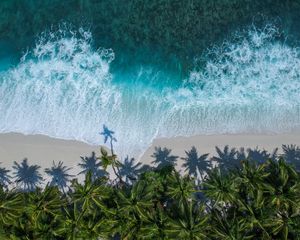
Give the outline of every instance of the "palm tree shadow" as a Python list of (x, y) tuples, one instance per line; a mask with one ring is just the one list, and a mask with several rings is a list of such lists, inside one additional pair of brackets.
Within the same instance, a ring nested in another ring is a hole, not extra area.
[[(198, 174), (200, 177), (202, 181), (204, 178), (204, 174), (210, 169), (212, 165), (210, 160), (208, 158), (208, 154), (199, 155), (197, 149), (193, 146), (190, 151), (185, 151), (186, 155), (187, 156), (180, 159), (184, 160), (184, 162), (182, 166), (185, 168), (185, 172), (189, 171), (188, 172), (188, 173), (196, 178), (198, 178)], [(199, 171), (199, 175), (198, 173)]]
[(257, 146), (256, 148), (253, 149), (249, 148), (248, 147), (247, 152), (248, 154), (247, 159), (256, 163), (257, 164), (261, 164), (265, 163), (268, 159), (276, 160), (277, 158), (277, 154), (278, 148), (277, 148), (271, 153), (269, 153), (265, 150), (259, 150)]
[(111, 130), (105, 125), (103, 125), (103, 131), (99, 134), (104, 136), (104, 143), (106, 143), (109, 139), (110, 141), (110, 149), (112, 154), (114, 154), (113, 142), (117, 142), (117, 139), (113, 136), (115, 133), (115, 132)]
[(120, 167), (119, 171), (119, 175), (120, 173), (121, 177), (125, 177), (125, 179), (126, 183), (130, 183), (130, 181), (138, 180), (137, 179), (137, 178), (140, 168), (142, 164), (140, 162), (135, 164), (135, 159), (133, 158), (129, 159), (128, 155), (124, 160)]
[(7, 168), (2, 168), (1, 166), (0, 171), (0, 185), (3, 187), (7, 188), (7, 187), (11, 182), (11, 177), (8, 173), (11, 171), (9, 170), (5, 169)]
[(138, 176), (139, 176), (144, 173), (149, 171), (153, 171), (155, 169), (154, 167), (147, 164), (143, 164), (138, 170), (137, 168), (137, 172)]
[(236, 159), (239, 161), (243, 161), (247, 159), (247, 154), (244, 148), (242, 146), (240, 149), (236, 151)]
[(83, 170), (77, 174), (83, 174), (85, 175), (89, 172), (91, 172), (92, 181), (95, 181), (97, 178), (107, 176), (108, 174), (106, 171), (101, 168), (101, 163), (97, 158), (95, 152), (92, 152), (91, 156), (89, 157), (81, 157), (81, 163), (78, 164), (78, 166)]
[(235, 148), (231, 148), (231, 150), (227, 144), (222, 151), (218, 146), (215, 147), (218, 156), (213, 156), (212, 160), (217, 161), (219, 166), (221, 170), (227, 170), (235, 168), (239, 168), (241, 165), (241, 163), (238, 157), (237, 156), (237, 152)]
[(28, 159), (26, 158), (20, 163), (22, 164), (18, 164), (15, 160), (13, 168), (15, 170), (14, 175), (16, 179), (17, 186), (19, 186), (22, 190), (27, 191), (32, 191), (41, 183), (43, 179), (40, 173), (39, 172), (40, 166), (36, 165), (28, 165)]
[(283, 158), (286, 162), (295, 166), (296, 170), (300, 171), (300, 147), (293, 144), (289, 145), (282, 145), (283, 154), (282, 155)]
[(176, 166), (177, 163), (176, 162), (178, 158), (178, 156), (170, 155), (172, 150), (165, 147), (163, 149), (160, 147), (155, 147), (155, 151), (151, 157), (153, 157), (155, 160), (151, 162), (157, 165), (157, 169), (159, 169), (163, 168), (167, 166)]
[(49, 175), (51, 178), (50, 186), (56, 186), (62, 190), (63, 192), (66, 187), (67, 187), (67, 183), (69, 182), (71, 177), (73, 177), (74, 176), (67, 173), (67, 172), (72, 169), (65, 166), (63, 166), (63, 162), (61, 160), (57, 165), (53, 160), (53, 164), (51, 168), (47, 168), (45, 169), (45, 173)]

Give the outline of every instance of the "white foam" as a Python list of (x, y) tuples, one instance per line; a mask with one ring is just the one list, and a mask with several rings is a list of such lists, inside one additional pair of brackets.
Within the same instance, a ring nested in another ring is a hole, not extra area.
[[(38, 41), (35, 48), (24, 56), (18, 66), (1, 74), (0, 89), (0, 132), (19, 132), (27, 134), (43, 134), (59, 138), (79, 140), (94, 144), (101, 144), (103, 138), (99, 135), (103, 122), (115, 131), (118, 142), (116, 148), (120, 155), (137, 155), (144, 151), (155, 137), (172, 137), (180, 135), (187, 136), (201, 134), (260, 132), (285, 132), (300, 129), (300, 65), (299, 50), (274, 40), (276, 29), (269, 25), (262, 32), (252, 28), (237, 41), (224, 43), (221, 47), (212, 48), (205, 67), (202, 71), (192, 71), (189, 77), (180, 88), (165, 87), (163, 91), (153, 88), (154, 84), (173, 77), (160, 69), (144, 66), (129, 75), (119, 75), (110, 71), (110, 65), (114, 58), (114, 51), (104, 49), (94, 50), (92, 46), (92, 37), (90, 33), (81, 29), (78, 33), (62, 31), (58, 33), (44, 34)], [(123, 78), (121, 83), (114, 78)]]

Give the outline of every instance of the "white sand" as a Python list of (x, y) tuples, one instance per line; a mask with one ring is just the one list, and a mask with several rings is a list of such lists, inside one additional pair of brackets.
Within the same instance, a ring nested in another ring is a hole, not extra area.
[[(296, 133), (292, 134), (287, 134), (265, 135), (253, 135), (249, 134), (237, 135), (211, 135), (205, 136), (179, 137), (174, 138), (170, 139), (165, 138), (161, 139), (156, 139), (153, 143), (151, 147), (146, 151), (142, 158), (143, 162), (149, 163), (149, 159), (154, 160), (150, 158), (153, 152), (154, 152), (155, 146), (159, 146), (168, 148), (172, 150), (171, 154), (177, 156), (181, 157), (185, 156), (185, 150), (190, 150), (192, 146), (195, 146), (200, 154), (209, 153), (211, 158), (216, 153), (215, 148), (217, 146), (222, 149), (227, 145), (232, 148), (240, 149), (241, 147), (248, 148), (255, 148), (257, 147), (262, 150), (264, 149), (270, 152), (272, 152), (275, 148), (279, 148), (277, 153), (281, 153), (281, 146), (284, 144), (293, 144), (300, 145), (300, 133)], [(181, 165), (181, 161), (179, 159), (179, 166)]]
[[(80, 168), (76, 165), (81, 161), (80, 156), (91, 156), (92, 151), (98, 153), (100, 148), (96, 146), (91, 146), (82, 142), (66, 140), (56, 139), (41, 135), (30, 135), (26, 136), (21, 134), (13, 133), (8, 133), (6, 134), (0, 134), (0, 157), (1, 167), (5, 167), (11, 169), (14, 161), (21, 162), (25, 158), (27, 158), (29, 164), (36, 164), (42, 167), (42, 171), (46, 168), (51, 167), (53, 162), (63, 161), (64, 165), (72, 168), (69, 173), (75, 175), (79, 174)], [(43, 177), (47, 176), (43, 173)]]
[[(53, 160), (57, 161), (63, 161), (65, 165), (73, 168), (71, 174), (77, 174), (80, 170), (77, 165), (80, 161), (80, 156), (90, 156), (93, 151), (99, 155), (99, 151), (100, 147), (96, 146), (91, 146), (81, 142), (56, 139), (40, 135), (32, 135), (26, 136), (21, 134), (11, 133), (6, 134), (0, 134), (0, 158), (1, 166), (11, 169), (14, 161), (21, 162), (24, 158), (28, 158), (29, 164), (37, 164), (43, 168), (51, 167)], [(151, 156), (154, 151), (154, 146), (166, 147), (172, 149), (172, 154), (180, 157), (184, 157), (184, 151), (190, 149), (193, 145), (198, 149), (201, 154), (208, 153), (212, 156), (215, 152), (215, 146), (223, 147), (227, 145), (238, 148), (243, 147), (247, 148), (249, 147), (253, 148), (256, 147), (270, 151), (277, 147), (281, 147), (282, 144), (295, 144), (300, 145), (300, 133), (292, 134), (264, 135), (218, 135), (204, 136), (182, 137), (178, 137), (170, 139), (159, 139), (155, 140), (150, 148), (145, 152), (140, 161), (146, 164), (150, 164), (153, 159)]]

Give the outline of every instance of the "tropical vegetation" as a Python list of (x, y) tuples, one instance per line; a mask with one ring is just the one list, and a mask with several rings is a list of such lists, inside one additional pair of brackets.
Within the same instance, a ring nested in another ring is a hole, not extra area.
[[(183, 158), (182, 171), (177, 171), (175, 167), (178, 157), (171, 154), (171, 150), (158, 147), (152, 157), (154, 166), (143, 166), (128, 157), (123, 161), (119, 161), (113, 150), (113, 132), (105, 128), (102, 133), (111, 146), (111, 152), (102, 148), (98, 158), (94, 152), (91, 157), (82, 158), (79, 167), (83, 170), (79, 173), (85, 175), (85, 180), (81, 182), (68, 173), (70, 169), (61, 163), (53, 163), (53, 167), (45, 169), (45, 173), (50, 177), (49, 183), (43, 188), (39, 186), (43, 179), (39, 166), (30, 165), (26, 159), (20, 164), (14, 163), (14, 177), (9, 175), (9, 171), (1, 167), (0, 176), (0, 239), (145, 239), (237, 239), (300, 239), (300, 148), (294, 145), (284, 145), (282, 155), (275, 151), (271, 154), (257, 149), (229, 149), (228, 145), (224, 149), (216, 148), (217, 155), (209, 159), (208, 154), (199, 154), (194, 146)], [(107, 168), (113, 168), (112, 174), (108, 173)]]

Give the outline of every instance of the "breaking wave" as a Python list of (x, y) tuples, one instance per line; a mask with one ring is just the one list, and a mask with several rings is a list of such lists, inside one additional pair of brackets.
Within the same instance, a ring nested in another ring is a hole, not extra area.
[(238, 35), (231, 41), (227, 41), (221, 46), (210, 49), (205, 58), (205, 64), (200, 69), (191, 71), (188, 78), (182, 80), (180, 84), (161, 84), (179, 78), (165, 69), (148, 65), (144, 66), (133, 66), (126, 71), (111, 70), (111, 63), (116, 57), (112, 49), (93, 49), (91, 32), (81, 29), (77, 32), (63, 30), (53, 33), (42, 34), (33, 49), (25, 54), (18, 65), (0, 73), (0, 132), (18, 132), (26, 134), (43, 134), (58, 138), (79, 140), (92, 144), (102, 144), (100, 133), (102, 124), (106, 124), (116, 132), (117, 143), (116, 149), (121, 156), (128, 154), (139, 156), (156, 137), (188, 136), (200, 134), (245, 133), (273, 133), (299, 131), (300, 127), (300, 52), (298, 48), (289, 46), (276, 38), (278, 31), (274, 26), (268, 25), (260, 31), (254, 27)]

